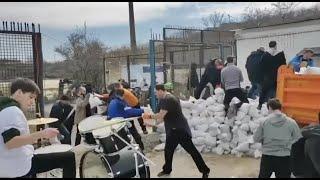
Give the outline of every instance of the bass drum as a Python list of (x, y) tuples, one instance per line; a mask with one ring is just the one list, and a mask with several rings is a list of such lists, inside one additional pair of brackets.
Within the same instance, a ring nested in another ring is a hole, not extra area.
[[(80, 178), (128, 178), (135, 177), (136, 173), (135, 160), (134, 156), (134, 152), (131, 147), (126, 147), (118, 152), (117, 154), (113, 155), (107, 155), (103, 153), (98, 153), (94, 151), (88, 151), (81, 157), (79, 169), (80, 173)], [(138, 154), (137, 155), (138, 159), (138, 163), (140, 178), (150, 178), (150, 170), (148, 165), (146, 165), (146, 161)]]

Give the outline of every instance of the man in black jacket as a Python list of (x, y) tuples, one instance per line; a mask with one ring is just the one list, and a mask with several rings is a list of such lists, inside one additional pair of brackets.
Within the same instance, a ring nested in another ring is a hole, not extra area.
[(247, 61), (245, 66), (247, 70), (248, 77), (252, 85), (248, 93), (248, 98), (255, 99), (256, 99), (256, 96), (260, 96), (261, 92), (261, 86), (262, 76), (260, 67), (261, 59), (262, 56), (264, 52), (264, 48), (262, 47), (256, 50), (258, 51), (254, 51), (248, 56)]
[(258, 109), (260, 110), (262, 106), (263, 103), (267, 102), (270, 98), (274, 98), (276, 94), (277, 84), (277, 77), (278, 69), (281, 65), (285, 65), (286, 64), (286, 60), (285, 55), (283, 51), (278, 51), (276, 45), (276, 41), (270, 41), (269, 45), (270, 49), (269, 51), (265, 52), (262, 56), (261, 61), (261, 65), (262, 81), (262, 92), (259, 99), (259, 104)]
[(206, 86), (210, 82), (214, 89), (221, 81), (220, 78), (221, 77), (220, 74), (221, 70), (218, 70), (216, 66), (216, 61), (219, 60), (215, 58), (209, 61), (211, 62), (207, 63), (204, 73), (201, 78), (200, 83), (196, 90), (195, 97), (197, 99), (199, 99), (202, 91)]
[(73, 108), (70, 104), (70, 100), (68, 96), (64, 95), (62, 95), (58, 101), (52, 106), (49, 117), (59, 119), (58, 121), (53, 123), (49, 124), (50, 127), (58, 128), (59, 132), (64, 135), (64, 139), (61, 140), (61, 143), (64, 144), (71, 144), (71, 135), (70, 133), (72, 129), (73, 123), (74, 113), (71, 114), (67, 120), (67, 118)]

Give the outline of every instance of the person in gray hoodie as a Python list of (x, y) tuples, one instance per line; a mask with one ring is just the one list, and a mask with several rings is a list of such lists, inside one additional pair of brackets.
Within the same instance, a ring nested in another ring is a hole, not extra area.
[(278, 99), (270, 99), (267, 104), (270, 113), (265, 121), (261, 123), (254, 135), (254, 141), (257, 142), (262, 143), (262, 156), (260, 166), (259, 178), (269, 178), (274, 171), (277, 178), (290, 178), (291, 174), (290, 163), (290, 156), (291, 148), (292, 144), (299, 140), (302, 136), (299, 128), (296, 122), (281, 112), (282, 105)]

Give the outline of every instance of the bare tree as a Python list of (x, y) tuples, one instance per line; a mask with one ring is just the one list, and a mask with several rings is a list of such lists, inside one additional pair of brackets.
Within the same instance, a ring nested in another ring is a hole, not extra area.
[(263, 9), (252, 7), (246, 7), (245, 12), (243, 14), (243, 22), (250, 26), (258, 26), (258, 27), (264, 24), (270, 16), (270, 12), (267, 8)]
[(67, 60), (65, 70), (66, 71), (72, 74), (72, 78), (79, 81), (89, 83), (98, 88), (102, 88), (103, 84), (103, 63), (102, 59), (106, 52), (108, 48), (102, 43), (98, 39), (92, 38), (87, 38), (84, 30), (80, 29), (72, 33), (68, 37), (68, 41), (63, 45), (59, 47), (55, 48), (55, 52), (60, 54)]
[(287, 17), (289, 17), (293, 15), (294, 15), (294, 9), (301, 3), (297, 2), (275, 2), (271, 4), (274, 8), (275, 12), (274, 11), (275, 15), (276, 15), (280, 16), (283, 23), (284, 22), (289, 18)]
[(215, 12), (211, 14), (207, 17), (202, 18), (202, 24), (207, 27), (217, 28), (218, 27), (223, 23), (226, 22), (226, 15), (225, 13)]

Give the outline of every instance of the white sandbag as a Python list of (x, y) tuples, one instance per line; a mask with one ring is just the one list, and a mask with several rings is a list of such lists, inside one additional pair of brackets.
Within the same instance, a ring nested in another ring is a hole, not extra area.
[(215, 112), (219, 112), (224, 111), (225, 106), (222, 104), (216, 104), (214, 108), (214, 109)]
[(205, 147), (205, 145), (200, 145), (202, 146), (196, 146), (196, 147), (199, 153), (200, 152), (201, 153)]
[(212, 137), (211, 135), (207, 135), (205, 138), (205, 144), (210, 147), (215, 147), (217, 143), (216, 141), (216, 137)]
[(184, 109), (193, 109), (195, 105), (195, 104), (189, 101), (186, 101), (180, 100), (181, 108)]
[(248, 103), (243, 103), (239, 109), (239, 111), (244, 112), (242, 113), (248, 114), (250, 106)]
[(197, 125), (195, 126), (195, 130), (198, 130), (202, 132), (206, 132), (208, 129), (209, 128), (208, 124), (199, 124), (201, 125)]
[(205, 137), (196, 137), (198, 138), (194, 138), (192, 139), (193, 143), (197, 146), (198, 145), (204, 145), (206, 141)]
[(216, 88), (214, 91), (214, 92), (216, 96), (220, 95), (224, 95), (225, 94), (223, 89), (221, 88)]
[(156, 132), (161, 133), (165, 133), (165, 128), (164, 123), (161, 123), (156, 126), (157, 128), (156, 127)]
[(263, 104), (261, 109), (261, 113), (263, 116), (267, 116), (269, 114), (268, 109), (266, 104)]
[(307, 67), (305, 73), (306, 74), (315, 74), (319, 75), (320, 73), (320, 68), (318, 67)]
[(242, 117), (242, 121), (241, 119), (242, 123), (249, 123), (251, 121), (251, 117), (249, 115), (245, 115), (243, 119)]
[(214, 116), (214, 121), (219, 124), (223, 123), (225, 118), (224, 117), (220, 117), (216, 116), (215, 118)]
[(203, 132), (195, 130), (196, 131), (192, 131), (192, 135), (194, 138), (201, 137), (205, 137), (205, 136), (209, 134), (204, 132)]
[(243, 123), (239, 120), (237, 120), (234, 122), (236, 126), (239, 126)]
[(225, 124), (220, 124), (219, 127), (222, 133), (230, 133), (230, 126), (229, 126)]
[(250, 149), (257, 150), (261, 150), (262, 148), (262, 144), (260, 143), (255, 143), (250, 145)]
[(220, 134), (221, 134), (221, 132), (218, 128), (217, 130), (209, 130), (208, 132), (210, 136), (215, 137)]
[(216, 148), (215, 149), (216, 154), (221, 155), (222, 155), (224, 151), (222, 147), (220, 146), (219, 146)]
[(243, 154), (242, 152), (236, 152), (236, 157), (240, 158), (244, 155)]
[(245, 131), (249, 131), (250, 129), (249, 124), (247, 123), (245, 123), (241, 125), (240, 128), (241, 130)]
[(254, 105), (250, 105), (248, 113), (248, 115), (254, 118), (258, 118), (259, 116), (259, 112), (257, 108), (258, 107)]
[(229, 104), (230, 106), (234, 104), (237, 104), (241, 102), (237, 97), (236, 97), (232, 98), (232, 99)]
[(203, 153), (210, 153), (211, 152), (211, 148), (207, 147), (205, 147), (202, 152)]
[(257, 149), (254, 151), (254, 158), (261, 158), (262, 156), (262, 152)]
[(223, 141), (220, 145), (223, 150), (230, 150), (230, 146), (229, 143), (225, 143)]
[(166, 140), (166, 134), (161, 134), (160, 137), (160, 142), (164, 143)]
[(249, 151), (249, 143), (246, 142), (242, 143), (241, 143), (234, 149), (239, 152), (244, 152), (242, 153), (247, 152)]
[(190, 96), (188, 101), (192, 103), (193, 103), (197, 102), (197, 98), (196, 100), (193, 96)]
[(206, 103), (208, 107), (211, 105), (215, 104), (217, 101), (216, 96), (210, 96), (210, 97), (206, 99)]
[(224, 102), (224, 96), (217, 96), (217, 101), (220, 105), (221, 104)]
[(238, 111), (235, 119), (239, 121), (241, 121), (246, 115), (244, 112)]
[(160, 144), (156, 146), (155, 146), (154, 150), (157, 151), (163, 151), (165, 147), (165, 143), (162, 143)]
[(249, 141), (248, 140), (248, 136), (247, 131), (242, 131), (244, 130), (239, 129), (237, 134), (239, 138), (239, 142), (241, 143)]
[(89, 101), (90, 107), (93, 108), (103, 104), (102, 100), (101, 100), (97, 97), (93, 96), (93, 94), (90, 94)]
[(252, 121), (250, 122), (249, 123), (250, 131), (253, 133), (255, 133), (259, 125), (260, 124), (258, 124), (253, 121)]
[(219, 117), (223, 117), (224, 118), (226, 114), (225, 111), (216, 111), (214, 114), (214, 116)]

